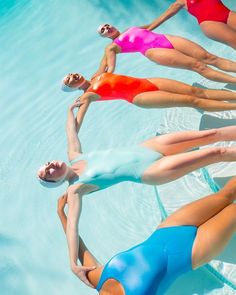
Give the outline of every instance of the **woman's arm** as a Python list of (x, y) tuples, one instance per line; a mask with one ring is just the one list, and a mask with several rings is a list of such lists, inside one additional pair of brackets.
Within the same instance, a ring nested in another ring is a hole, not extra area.
[(65, 211), (65, 207), (67, 203), (67, 193), (66, 193), (64, 194), (60, 197), (59, 198), (57, 204), (57, 213), (60, 219), (63, 229), (66, 235), (67, 218)]
[(109, 73), (113, 73), (115, 69), (116, 63), (116, 53), (117, 55), (120, 51), (120, 48), (115, 44), (113, 43), (108, 46), (107, 46), (105, 50), (107, 61), (107, 72)]
[(81, 212), (82, 198), (83, 197), (76, 192), (70, 191), (70, 187), (68, 191), (68, 196), (67, 200), (68, 204), (68, 216), (66, 228), (66, 233), (68, 245), (69, 250), (70, 264), (72, 271), (77, 266), (78, 254), (79, 243), (78, 238), (78, 223)]
[(97, 99), (97, 98), (92, 97), (95, 95), (88, 93), (86, 93), (83, 95), (78, 99), (79, 103), (79, 107), (76, 118), (76, 133), (78, 133), (79, 132), (83, 122), (84, 117), (91, 102)]
[(157, 18), (150, 24), (143, 26), (140, 28), (146, 29), (151, 31), (158, 27), (159, 26), (164, 22), (173, 16), (180, 10), (185, 6), (184, 1), (180, 0), (178, 0), (172, 4), (164, 13)]
[(87, 277), (87, 273), (92, 270), (93, 270), (97, 267), (95, 266), (78, 266), (77, 262), (78, 258), (79, 249), (78, 228), (78, 223), (81, 212), (82, 198), (82, 194), (79, 192), (73, 192), (75, 191), (69, 189), (68, 192), (67, 203), (68, 201), (68, 215), (66, 227), (66, 233), (68, 245), (70, 261), (70, 265), (71, 269), (76, 276), (83, 282), (87, 285), (93, 288), (93, 286), (89, 281)]
[[(67, 137), (67, 141), (68, 157), (69, 161), (73, 160), (74, 158), (78, 156), (78, 154), (82, 152), (81, 144), (78, 135), (78, 133), (80, 129), (85, 115), (91, 101), (88, 94), (84, 94), (71, 105), (68, 110), (66, 129)], [(79, 107), (78, 113), (76, 119), (73, 112), (73, 111), (76, 107)]]
[[(82, 266), (85, 267), (84, 271), (90, 271), (95, 269), (95, 267), (102, 267), (96, 259), (88, 249), (85, 244), (81, 237), (79, 235), (79, 246), (78, 257), (80, 261)], [(64, 194), (58, 199), (57, 212), (62, 224), (65, 233), (66, 233), (67, 227), (67, 217), (64, 209), (67, 202), (67, 194)], [(88, 281), (94, 286), (96, 286), (98, 282), (97, 276), (93, 274), (92, 276), (92, 273), (87, 276), (85, 272), (86, 278), (88, 277)]]
[(109, 44), (105, 49), (105, 52), (100, 64), (99, 68), (96, 72), (92, 77), (92, 79), (101, 74), (105, 72), (112, 73), (114, 72), (116, 64), (116, 54), (120, 53), (121, 50), (120, 49), (115, 43), (111, 43), (113, 44)]
[[(79, 235), (79, 253), (78, 251), (79, 259), (80, 261), (83, 266), (100, 266), (100, 264), (90, 251), (88, 249), (81, 237)], [(66, 233), (67, 221), (67, 217), (65, 211), (65, 206), (67, 202), (67, 194), (63, 194), (58, 200), (57, 212), (59, 217), (61, 221), (61, 223), (65, 233)]]
[(93, 74), (91, 78), (92, 79), (101, 74), (105, 72), (107, 72), (107, 60), (106, 53), (105, 53), (100, 63), (100, 65), (97, 71), (95, 71), (97, 72)]

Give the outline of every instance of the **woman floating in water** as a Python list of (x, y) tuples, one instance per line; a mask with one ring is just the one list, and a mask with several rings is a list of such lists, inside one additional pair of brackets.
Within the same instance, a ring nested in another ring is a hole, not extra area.
[(162, 78), (137, 78), (109, 73), (104, 73), (94, 78), (90, 81), (86, 80), (82, 75), (76, 74), (69, 74), (63, 79), (62, 90), (66, 91), (83, 90), (85, 93), (80, 98), (81, 103), (88, 102), (106, 100), (123, 99), (140, 107), (147, 108), (189, 107), (191, 107), (202, 110), (210, 111), (236, 110), (236, 102), (229, 103), (224, 101), (236, 101), (236, 93), (222, 90), (211, 90), (194, 87), (184, 83), (173, 80)]
[(184, 69), (195, 71), (206, 78), (215, 81), (229, 83), (236, 83), (236, 78), (228, 74), (215, 70), (208, 66), (209, 65), (216, 67), (221, 70), (231, 72), (236, 72), (236, 63), (227, 59), (221, 58), (208, 52), (197, 44), (184, 38), (165, 34), (166, 35), (151, 32), (157, 25), (148, 25), (141, 27), (132, 27), (122, 33), (121, 33), (114, 27), (108, 24), (100, 26), (98, 30), (101, 36), (110, 38), (113, 42), (106, 47), (104, 57), (103, 57), (98, 70), (93, 76), (93, 77), (105, 72), (112, 73), (115, 69), (116, 59), (116, 55), (120, 53), (139, 52), (152, 61), (161, 65)]
[(230, 46), (236, 50), (236, 13), (228, 8), (223, 4), (221, 0), (177, 0), (160, 16), (150, 24), (149, 29), (154, 29), (177, 13), (183, 8), (184, 8), (191, 14), (196, 17), (201, 28), (204, 34), (208, 37), (212, 39), (220, 42)]
[(74, 108), (79, 107), (79, 102), (76, 101), (68, 110), (67, 127), (68, 151), (68, 157), (71, 164), (70, 166), (61, 161), (57, 161), (48, 162), (39, 169), (38, 173), (38, 177), (41, 184), (47, 187), (54, 187), (58, 186), (64, 182), (68, 181), (69, 185), (67, 190), (68, 198), (68, 212), (67, 235), (71, 268), (74, 273), (83, 279), (83, 269), (77, 265), (78, 250), (79, 246), (78, 235), (78, 220), (80, 216), (81, 209), (82, 196), (89, 193), (107, 188), (111, 186), (124, 181), (128, 181), (145, 184), (156, 185), (167, 183), (175, 180), (199, 168), (215, 163), (223, 161), (223, 162), (236, 161), (236, 147), (211, 147), (193, 151), (189, 151), (193, 148), (221, 141), (227, 141), (236, 140), (236, 126), (227, 127), (203, 131), (191, 131), (179, 132), (172, 134), (163, 135), (149, 139), (134, 146), (97, 151), (86, 153), (82, 153), (81, 145), (77, 133), (81, 126), (86, 108), (88, 108), (88, 102), (81, 104), (76, 119), (73, 112)]
[[(236, 231), (236, 204), (232, 204), (236, 199), (236, 178), (232, 178), (221, 191), (193, 202), (178, 210), (160, 224), (148, 239), (132, 248), (126, 251), (116, 254), (104, 267), (100, 264), (87, 248), (80, 236), (79, 239), (79, 250), (74, 261), (77, 267), (77, 256), (83, 266), (75, 268), (75, 272), (85, 284), (97, 289), (99, 294), (134, 295), (159, 295), (164, 294), (169, 287), (179, 276), (188, 271), (196, 269), (213, 259), (223, 250)], [(65, 233), (68, 229), (67, 218), (64, 209), (67, 202), (67, 196), (66, 194), (58, 199), (58, 214), (62, 223)]]

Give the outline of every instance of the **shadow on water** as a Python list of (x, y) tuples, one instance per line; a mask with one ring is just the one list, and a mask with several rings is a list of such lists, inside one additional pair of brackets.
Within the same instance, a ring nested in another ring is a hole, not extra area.
[[(186, 274), (180, 277), (170, 288), (167, 292), (166, 295), (180, 295), (179, 291), (181, 290), (181, 295), (198, 294), (207, 294), (213, 290), (222, 288), (223, 284), (218, 281), (215, 277), (206, 270), (203, 268), (199, 268), (199, 269)], [(187, 285), (186, 282), (190, 282)]]
[(201, 119), (200, 125), (199, 126), (199, 130), (204, 130), (208, 129), (225, 127), (230, 126), (235, 126), (236, 124), (236, 118), (229, 118), (231, 119), (225, 118), (227, 119), (223, 118), (216, 117), (212, 115), (204, 114)]
[(0, 233), (0, 248), (4, 246), (4, 247), (8, 246), (12, 246), (12, 245), (16, 244), (17, 241), (14, 239), (6, 235), (4, 235)]
[[(119, 9), (117, 9), (117, 5), (121, 7), (119, 8), (123, 8), (126, 10), (130, 11), (130, 9), (136, 9), (138, 2), (134, 0), (120, 0), (118, 4), (117, 2), (114, 6), (114, 2), (112, 1), (109, 2), (105, 0), (91, 0), (90, 3), (94, 6), (99, 8), (110, 12), (115, 13), (115, 12), (120, 13)], [(152, 8), (156, 5), (160, 6), (160, 3), (156, 3), (158, 2), (156, 0), (152, 0), (150, 1), (146, 1), (144, 4), (142, 1), (142, 5), (144, 5), (147, 7), (152, 7)], [(165, 6), (167, 5), (162, 5)]]
[[(157, 17), (160, 12), (165, 10), (171, 2), (172, 1), (160, 1), (158, 2), (157, 0), (145, 1), (140, 2), (132, 0), (123, 0), (118, 2), (114, 5), (113, 1), (108, 2), (104, 0), (91, 0), (90, 3), (94, 6), (92, 7), (96, 7), (101, 11), (111, 14), (114, 21), (118, 21), (120, 17), (133, 15), (137, 17), (137, 15), (141, 16), (142, 15), (144, 10), (152, 10), (153, 12), (153, 7), (157, 7)], [(142, 22), (142, 18), (140, 18), (141, 23)], [(132, 23), (132, 18), (131, 21)]]
[(218, 258), (220, 261), (229, 263), (234, 264), (236, 264), (236, 257), (235, 250), (232, 251), (232, 249), (236, 249), (236, 237), (234, 234), (234, 236), (230, 242), (224, 250), (223, 252)]
[(226, 83), (225, 88), (231, 90), (236, 91), (236, 85), (234, 84), (229, 84), (231, 83), (227, 84)]
[(0, 16), (8, 15), (8, 14), (12, 12), (17, 8), (21, 9), (25, 7), (24, 6), (30, 3), (30, 0), (20, 0), (22, 1), (14, 0), (10, 0), (6, 1), (1, 1), (0, 4)]

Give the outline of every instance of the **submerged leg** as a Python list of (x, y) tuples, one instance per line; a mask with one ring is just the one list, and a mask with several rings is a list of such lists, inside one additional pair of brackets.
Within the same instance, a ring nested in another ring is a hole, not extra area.
[(222, 23), (218, 22), (214, 22), (207, 21), (200, 23), (200, 26), (202, 30), (205, 34), (208, 37), (212, 39), (230, 46), (235, 49), (236, 49), (236, 33), (229, 25)]
[(161, 153), (165, 155), (171, 155), (193, 149), (193, 148), (201, 146), (206, 145), (220, 141), (231, 141), (236, 140), (236, 126), (221, 127), (223, 128), (197, 131), (184, 131), (161, 135), (151, 138), (141, 143), (141, 145), (149, 148)]
[(227, 102), (210, 99), (201, 98), (192, 95), (178, 94), (165, 91), (152, 91), (139, 94), (134, 98), (133, 103), (138, 106), (145, 108), (159, 108), (182, 107), (191, 107), (202, 110), (207, 111), (215, 111), (232, 110), (236, 110), (236, 103), (227, 103)]
[(228, 18), (227, 23), (228, 26), (235, 31), (236, 31), (236, 13), (235, 11), (231, 11)]
[(170, 182), (175, 180), (195, 170), (214, 163), (236, 161), (236, 147), (212, 147), (204, 149), (183, 153), (175, 155), (165, 156), (159, 160), (154, 163), (143, 172), (142, 181), (147, 184), (154, 185), (162, 184)]
[(224, 248), (236, 232), (236, 204), (231, 204), (203, 224), (199, 226), (196, 238), (193, 246), (192, 255), (192, 263), (194, 269), (208, 262), (218, 255)]
[(171, 36), (167, 35), (168, 38), (175, 48), (184, 54), (188, 55), (201, 61), (206, 64), (214, 66), (224, 71), (235, 72), (236, 72), (236, 62), (232, 61), (228, 59), (222, 58), (210, 53), (207, 51), (202, 47), (196, 43), (184, 38), (176, 36)]
[(209, 67), (203, 62), (197, 59), (182, 53), (175, 49), (164, 49), (157, 48), (153, 49), (149, 49), (145, 55), (147, 57), (151, 60), (159, 64), (172, 67), (185, 69), (194, 71), (206, 78), (214, 81), (228, 83), (236, 83), (236, 77), (230, 75), (216, 70)]
[(184, 206), (172, 214), (163, 222), (158, 227), (163, 227), (185, 225), (193, 225), (198, 227), (205, 223), (217, 214), (236, 200), (236, 177), (234, 177), (228, 181), (226, 185), (218, 192), (207, 196)]
[(188, 95), (200, 98), (202, 98), (214, 100), (222, 100), (224, 101), (229, 100), (236, 101), (236, 93), (231, 91), (224, 90), (208, 89), (204, 89), (199, 87), (191, 86), (185, 83), (170, 79), (162, 78), (152, 78), (148, 80), (156, 85), (161, 91), (169, 92), (171, 93)]

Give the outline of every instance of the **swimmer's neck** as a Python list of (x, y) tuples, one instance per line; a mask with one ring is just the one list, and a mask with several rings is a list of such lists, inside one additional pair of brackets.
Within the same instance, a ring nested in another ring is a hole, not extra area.
[(78, 176), (75, 172), (71, 167), (67, 167), (67, 173), (65, 177), (65, 181), (66, 179), (69, 183), (73, 178), (79, 177)]
[(110, 38), (112, 40), (116, 39), (119, 35), (120, 36), (121, 33), (118, 31), (117, 30), (116, 34), (115, 34), (107, 38)]
[(91, 85), (90, 81), (86, 80), (80, 85), (79, 89), (83, 90), (85, 93), (87, 90)]

